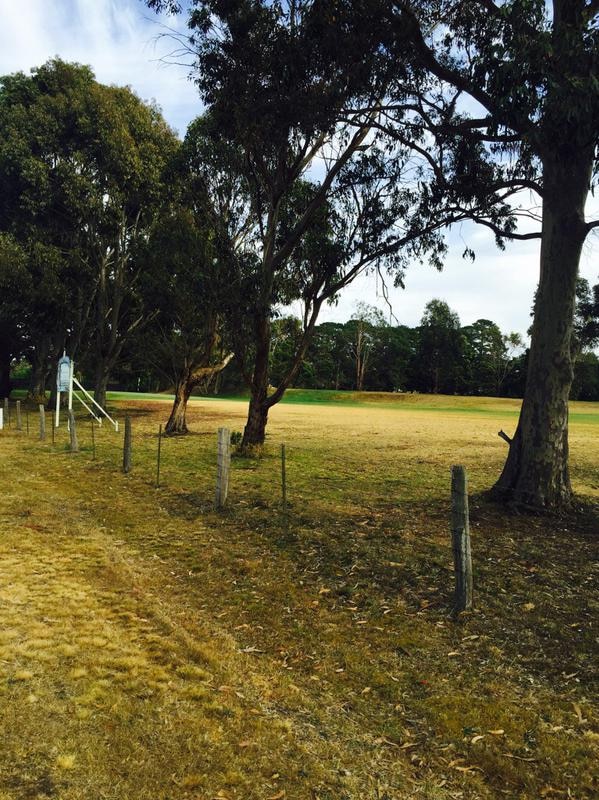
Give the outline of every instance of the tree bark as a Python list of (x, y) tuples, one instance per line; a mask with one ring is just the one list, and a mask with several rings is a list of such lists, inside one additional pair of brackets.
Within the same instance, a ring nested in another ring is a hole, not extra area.
[(0, 398), (9, 397), (11, 389), (10, 372), (10, 367), (11, 359), (9, 354), (0, 352)]
[(305, 328), (291, 365), (284, 376), (279, 381), (277, 387), (269, 397), (269, 364), (271, 341), (270, 313), (257, 315), (254, 326), (256, 351), (254, 362), (254, 369), (250, 389), (251, 393), (247, 420), (240, 448), (241, 452), (248, 452), (264, 443), (269, 409), (281, 400), (285, 392), (292, 384), (302, 364), (309, 345), (313, 338), (318, 315), (323, 302), (327, 298), (323, 295), (312, 300), (312, 309), (304, 321)]
[(99, 405), (104, 409), (106, 406), (106, 400), (107, 386), (109, 378), (109, 368), (104, 360), (101, 359), (97, 362), (94, 386), (94, 398)]
[(40, 341), (36, 347), (32, 359), (32, 369), (29, 390), (29, 397), (38, 403), (46, 403), (46, 384), (50, 369), (49, 363), (50, 349), (50, 341)]
[(180, 376), (176, 384), (174, 404), (168, 421), (165, 427), (165, 434), (186, 434), (188, 430), (186, 419), (186, 412), (189, 399), (193, 391), (200, 382), (216, 374), (220, 374), (234, 356), (231, 352), (220, 363), (210, 366), (196, 366), (193, 370), (185, 369)]
[(193, 386), (189, 379), (189, 375), (178, 382), (175, 388), (175, 399), (171, 413), (165, 427), (165, 433), (170, 435), (177, 434), (186, 434), (188, 431), (186, 420), (186, 415), (187, 405)]
[(245, 452), (249, 451), (253, 448), (262, 446), (265, 440), (268, 417), (269, 406), (267, 402), (267, 391), (265, 387), (264, 392), (252, 392), (250, 400), (247, 421), (244, 430), (243, 437), (240, 449)]
[(46, 393), (47, 369), (45, 365), (32, 372), (32, 375), (30, 383), (29, 398), (39, 403), (46, 403)]
[(503, 471), (494, 488), (495, 492), (512, 502), (542, 509), (560, 510), (570, 506), (572, 495), (568, 466), (568, 399), (573, 377), (571, 350), (576, 283), (580, 257), (587, 230), (585, 223), (584, 208), (590, 182), (593, 159), (592, 152), (581, 148), (575, 152), (569, 148), (554, 159), (546, 158), (543, 164), (544, 183), (543, 232), (540, 260), (540, 279), (536, 298), (525, 394), (518, 424)]
[(251, 394), (247, 419), (240, 448), (243, 453), (263, 444), (265, 440), (269, 406), (268, 399), (269, 371), (269, 361), (271, 338), (271, 329), (269, 317), (265, 315), (259, 315), (254, 324), (256, 349), (252, 379), (250, 390)]

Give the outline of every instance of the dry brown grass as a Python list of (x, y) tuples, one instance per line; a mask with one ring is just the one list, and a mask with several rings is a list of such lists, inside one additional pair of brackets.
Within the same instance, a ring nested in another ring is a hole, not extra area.
[[(597, 517), (591, 506), (567, 519), (506, 515), (479, 496), (497, 476), (506, 448), (495, 432), (513, 428), (515, 405), (509, 401), (455, 402), (448, 397), (432, 403), (411, 397), (389, 407), (279, 406), (274, 410), (262, 459), (234, 459), (229, 509), (218, 515), (213, 510), (215, 431), (220, 424), (241, 430), (246, 406), (235, 402), (198, 401), (190, 414), (194, 436), (164, 441), (163, 487), (153, 488), (156, 429), (167, 409), (159, 403), (128, 403), (134, 418), (134, 469), (130, 476), (120, 475), (120, 438), (104, 429), (98, 436), (98, 460), (91, 461), (89, 428), (80, 421), (81, 454), (68, 454), (63, 429), (55, 447), (11, 430), (0, 433), (0, 717), (4, 733), (0, 761), (0, 800), (52, 797), (77, 800), (320, 798), (324, 800), (429, 798), (592, 798), (599, 792), (596, 765), (599, 752), (597, 590), (599, 583)], [(477, 610), (456, 624), (449, 619), (452, 580), (447, 528), (449, 466), (464, 462), (470, 474)], [(599, 497), (597, 406), (580, 405), (572, 429), (573, 481), (590, 505)], [(280, 509), (278, 445), (287, 442), (290, 512), (286, 521)]]

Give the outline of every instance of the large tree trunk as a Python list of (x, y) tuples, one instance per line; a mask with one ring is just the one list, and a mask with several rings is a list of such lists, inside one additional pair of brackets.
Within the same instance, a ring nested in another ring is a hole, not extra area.
[(186, 434), (188, 430), (186, 420), (186, 414), (188, 402), (193, 390), (204, 380), (221, 373), (234, 356), (231, 352), (220, 363), (207, 366), (197, 366), (190, 370), (187, 366), (182, 372), (177, 381), (173, 407), (165, 428), (166, 434)]
[(570, 506), (572, 495), (568, 466), (568, 399), (573, 377), (571, 350), (576, 283), (580, 256), (586, 233), (584, 210), (591, 174), (592, 154), (581, 149), (576, 153), (569, 149), (567, 154), (561, 153), (561, 158), (544, 160), (543, 232), (540, 259), (540, 280), (537, 294), (525, 392), (519, 421), (502, 474), (495, 486), (495, 490), (510, 501), (528, 506), (558, 510)]
[(264, 443), (269, 409), (281, 400), (285, 392), (292, 384), (303, 362), (309, 345), (313, 338), (318, 315), (325, 298), (319, 297), (313, 301), (312, 310), (307, 321), (301, 340), (297, 348), (291, 365), (287, 372), (279, 381), (278, 386), (269, 397), (269, 360), (271, 341), (271, 328), (269, 312), (256, 317), (254, 327), (256, 348), (252, 381), (250, 387), (251, 393), (247, 420), (240, 448), (242, 452), (250, 452)]
[(41, 368), (33, 374), (30, 384), (29, 397), (37, 404), (46, 404), (47, 399), (46, 392), (46, 386), (48, 374), (47, 368)]
[(94, 399), (102, 408), (106, 408), (106, 400), (107, 386), (109, 378), (109, 368), (104, 360), (101, 359), (97, 361), (94, 388)]
[(46, 384), (50, 368), (49, 364), (50, 344), (49, 339), (44, 341), (39, 342), (35, 349), (32, 360), (32, 368), (29, 389), (29, 397), (37, 403), (46, 403)]
[(177, 383), (175, 390), (175, 399), (171, 413), (165, 427), (165, 433), (170, 434), (186, 434), (188, 431), (186, 420), (186, 412), (188, 402), (193, 386), (189, 379), (189, 374)]
[(268, 399), (269, 371), (269, 361), (271, 333), (270, 321), (267, 315), (261, 316), (255, 320), (255, 339), (256, 349), (252, 381), (250, 388), (251, 393), (247, 420), (240, 448), (243, 453), (263, 445), (265, 440), (269, 406)]
[(252, 392), (250, 399), (247, 421), (244, 430), (241, 446), (242, 451), (247, 452), (262, 445), (265, 440), (269, 406), (267, 400), (267, 391), (265, 387), (263, 392)]

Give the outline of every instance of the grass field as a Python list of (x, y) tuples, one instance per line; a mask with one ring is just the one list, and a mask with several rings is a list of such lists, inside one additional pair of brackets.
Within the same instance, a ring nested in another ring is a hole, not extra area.
[[(29, 436), (12, 428), (0, 432), (0, 575), (0, 800), (54, 797), (66, 800), (234, 800), (383, 800), (467, 798), (593, 798), (599, 795), (599, 630), (599, 404), (571, 404), (572, 483), (585, 504), (567, 519), (502, 512), (482, 495), (498, 475), (506, 450), (496, 431), (513, 432), (519, 403), (499, 399), (341, 394), (315, 397), (300, 392), (273, 410), (262, 458), (233, 458), (228, 509), (213, 511), (217, 427), (242, 430), (246, 406), (240, 401), (197, 400), (190, 409), (190, 436), (163, 440), (161, 488), (154, 487), (157, 429), (170, 409), (159, 397), (114, 397), (119, 418), (128, 410), (133, 417), (133, 472), (120, 473), (122, 434), (96, 429), (96, 459), (92, 459), (90, 422), (77, 421), (81, 453), (69, 454), (65, 428), (58, 429), (55, 445), (39, 442), (32, 412)], [(455, 462), (468, 467), (477, 609), (456, 622), (451, 619), (452, 568), (449, 541), (449, 468)], [(280, 443), (286, 443), (289, 509), (280, 508)]]

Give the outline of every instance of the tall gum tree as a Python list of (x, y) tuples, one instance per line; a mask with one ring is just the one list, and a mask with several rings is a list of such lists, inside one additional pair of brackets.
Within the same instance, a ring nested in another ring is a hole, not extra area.
[[(224, 3), (198, 0), (190, 4), (190, 36), (181, 46), (196, 59), (194, 75), (217, 135), (241, 153), (239, 166), (246, 184), (256, 255), (243, 261), (237, 288), (244, 287), (246, 331), (251, 342), (244, 370), (250, 389), (250, 402), (242, 445), (245, 450), (264, 442), (269, 409), (279, 401), (297, 373), (312, 336), (320, 308), (363, 270), (393, 267), (399, 280), (410, 247), (415, 255), (443, 250), (437, 233), (444, 224), (464, 218), (464, 212), (442, 204), (439, 193), (417, 191), (413, 153), (421, 151), (403, 137), (389, 138), (381, 123), (381, 102), (404, 62), (395, 58), (394, 31), (377, 23), (372, 0), (331, 4), (316, 2), (251, 2), (244, 0)], [(288, 374), (269, 392), (269, 364), (272, 315), (278, 304), (294, 300), (304, 302), (304, 332)], [(152, 8), (176, 10), (179, 4), (149, 0)], [(313, 243), (327, 244), (316, 253)], [(241, 347), (235, 347), (239, 359)]]
[[(599, 225), (599, 220), (588, 220), (585, 215), (589, 191), (597, 175), (599, 130), (599, 3), (594, 0), (504, 0), (474, 0), (470, 2), (388, 2), (387, 10), (399, 36), (410, 39), (416, 61), (428, 74), (429, 85), (414, 95), (415, 114), (435, 137), (455, 137), (483, 148), (494, 164), (491, 183), (504, 190), (532, 189), (542, 200), (541, 232), (517, 235), (511, 228), (489, 224), (501, 241), (507, 235), (540, 239), (540, 275), (535, 304), (526, 388), (518, 425), (509, 445), (508, 458), (494, 490), (505, 499), (526, 506), (559, 509), (569, 506), (573, 498), (568, 467), (568, 398), (573, 376), (571, 345), (577, 279), (582, 248), (591, 230)], [(479, 161), (469, 156), (463, 172), (476, 182)]]
[(27, 338), (27, 355), (32, 365), (31, 394), (43, 401), (46, 377), (62, 352), (70, 330), (69, 352), (76, 350), (76, 339), (83, 335), (84, 307), (90, 307), (93, 290), (80, 260), (78, 248), (81, 196), (89, 187), (88, 176), (80, 152), (93, 135), (89, 115), (89, 95), (94, 77), (88, 68), (55, 59), (33, 70), (31, 75), (18, 73), (0, 78), (0, 229), (14, 237), (25, 255), (29, 277), (27, 325), (23, 328)]
[(141, 360), (165, 376), (174, 389), (174, 403), (165, 428), (166, 434), (184, 434), (188, 432), (186, 416), (188, 402), (193, 391), (224, 369), (232, 358), (232, 354), (223, 352), (223, 317), (221, 297), (227, 286), (226, 276), (219, 263), (215, 232), (209, 224), (210, 215), (204, 211), (203, 203), (193, 203), (184, 191), (177, 192), (175, 183), (175, 198), (161, 210), (151, 231), (144, 260), (150, 266), (149, 277), (143, 284), (144, 306), (158, 308), (158, 313), (146, 330), (139, 347)]
[(7, 398), (11, 391), (10, 372), (12, 360), (23, 355), (26, 347), (26, 334), (31, 311), (30, 296), (32, 289), (31, 275), (27, 268), (27, 256), (11, 236), (0, 233), (0, 399)]
[(94, 374), (96, 398), (103, 406), (108, 378), (129, 336), (146, 323), (149, 316), (140, 306), (138, 288), (144, 266), (135, 256), (136, 245), (144, 236), (163, 195), (162, 171), (177, 141), (155, 107), (142, 102), (129, 89), (99, 84), (88, 67), (53, 59), (25, 76), (22, 72), (0, 78), (0, 229), (13, 235), (27, 255), (32, 279), (29, 350), (36, 375), (36, 392), (44, 393), (44, 376), (64, 347)]
[(94, 302), (92, 307), (90, 360), (94, 362), (94, 392), (97, 402), (104, 406), (109, 376), (120, 358), (127, 340), (147, 324), (155, 312), (143, 307), (140, 285), (147, 267), (142, 255), (150, 228), (168, 190), (164, 180), (165, 170), (178, 144), (174, 134), (168, 127), (157, 107), (140, 100), (130, 89), (94, 83), (91, 94), (94, 100), (92, 122), (97, 136), (83, 154), (89, 169), (93, 170), (95, 177), (89, 199), (89, 209), (82, 218), (82, 250), (93, 275)]

